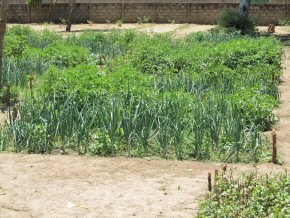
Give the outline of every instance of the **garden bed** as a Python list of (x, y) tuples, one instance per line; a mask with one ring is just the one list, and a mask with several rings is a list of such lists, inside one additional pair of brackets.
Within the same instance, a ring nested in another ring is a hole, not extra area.
[[(49, 153), (58, 148), (64, 153), (73, 153), (110, 156), (123, 155), (138, 157), (149, 156), (183, 160), (188, 159), (254, 162), (267, 160), (268, 151), (267, 141), (260, 132), (271, 129), (276, 120), (272, 112), (279, 103), (279, 93), (278, 89), (281, 73), (281, 63), (282, 45), (273, 37), (243, 37), (237, 34), (207, 33), (194, 33), (183, 39), (176, 39), (169, 35), (149, 35), (131, 31), (120, 32), (116, 31), (107, 34), (91, 32), (86, 32), (78, 37), (74, 36), (64, 38), (52, 32), (47, 31), (38, 33), (27, 28), (15, 27), (7, 33), (4, 66), (4, 80), (11, 85), (11, 97), (20, 102), (10, 114), (10, 122), (2, 128), (0, 149), (4, 150), (25, 151), (29, 153)], [(1, 99), (5, 100), (5, 90)]]

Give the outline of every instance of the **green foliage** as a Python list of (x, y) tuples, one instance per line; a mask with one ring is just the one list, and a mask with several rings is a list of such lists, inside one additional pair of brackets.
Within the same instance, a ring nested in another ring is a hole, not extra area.
[(275, 175), (267, 175), (259, 176), (255, 173), (245, 175), (239, 179), (234, 179), (231, 174), (229, 178), (224, 172), (214, 180), (216, 185), (211, 193), (207, 194), (201, 203), (199, 208), (198, 217), (277, 217), (288, 217), (290, 214), (290, 176), (286, 173), (279, 173)]
[(274, 97), (270, 95), (263, 94), (260, 90), (251, 89), (245, 90), (244, 89), (234, 95), (233, 96), (233, 100), (234, 104), (236, 104), (240, 111), (240, 113), (244, 115), (245, 123), (254, 123), (259, 124), (261, 129), (266, 130), (271, 130), (271, 126), (276, 122), (276, 118), (275, 117), (272, 113), (273, 109), (277, 106), (277, 103)]
[[(13, 86), (12, 86), (10, 90), (10, 100), (11, 102), (15, 101), (14, 102), (18, 100), (19, 90), (17, 87)], [(6, 103), (7, 101), (7, 86), (3, 87), (0, 91), (0, 102)]]
[(13, 26), (15, 27), (10, 28), (5, 37), (5, 49), (4, 51), (6, 56), (21, 56), (24, 50), (28, 47), (29, 47), (29, 40), (30, 42), (32, 35), (33, 37), (33, 32), (30, 28), (17, 26)]
[(123, 25), (124, 21), (124, 19), (120, 18), (122, 19), (117, 19), (116, 24), (120, 27)]
[(137, 17), (137, 22), (138, 24), (149, 23), (150, 21), (150, 17), (145, 16), (143, 17)]
[[(19, 112), (20, 116), (4, 127), (6, 148), (22, 151), (45, 153), (57, 148), (82, 154), (87, 153), (104, 155), (157, 156), (178, 159), (208, 159), (228, 162), (251, 161), (257, 162), (263, 160), (268, 148), (266, 139), (259, 133), (263, 130), (270, 129), (276, 120), (272, 112), (279, 102), (279, 94), (278, 87), (281, 74), (281, 62), (282, 46), (274, 37), (242, 36), (235, 32), (228, 34), (216, 30), (210, 33), (193, 33), (185, 39), (176, 39), (169, 35), (149, 35), (128, 31), (116, 31), (105, 33), (88, 31), (80, 35), (63, 38), (50, 32), (39, 33), (17, 27), (10, 34), (12, 38), (19, 35), (25, 35), (27, 47), (18, 55), (6, 55), (4, 61), (4, 82), (21, 89)], [(34, 77), (32, 90), (28, 89), (32, 76)]]
[(27, 0), (28, 5), (31, 5), (29, 6), (39, 4), (42, 2), (39, 0)]
[(51, 44), (52, 42), (56, 43), (55, 42), (61, 39), (61, 37), (57, 34), (51, 31), (47, 30), (41, 31), (43, 32), (38, 33), (34, 31), (28, 27), (22, 26), (14, 26), (8, 30), (5, 37), (5, 51), (4, 49), (5, 56), (10, 57), (20, 57), (26, 49), (34, 47), (44, 48)]
[(227, 9), (223, 11), (219, 19), (219, 22), (218, 22), (221, 27), (227, 28), (231, 28), (242, 31), (241, 32), (241, 34), (250, 34), (254, 33), (256, 24), (255, 23), (254, 19), (248, 15), (245, 15), (238, 12), (240, 11), (233, 9)]
[(251, 3), (254, 4), (265, 4), (269, 3), (269, 0), (252, 0)]
[(79, 64), (83, 64), (88, 63), (88, 61), (90, 56), (90, 52), (86, 49), (76, 45), (68, 45), (60, 43), (56, 43), (58, 44), (52, 44), (43, 50), (43, 55), (42, 55), (45, 61), (49, 62), (50, 64), (55, 65), (59, 67), (66, 67), (75, 66)]
[(59, 19), (60, 21), (63, 25), (67, 25), (68, 24), (68, 20), (64, 18), (61, 18)]
[(279, 26), (289, 26), (290, 25), (288, 20), (279, 20)]
[(140, 74), (135, 70), (128, 68), (117, 69), (113, 74), (111, 73), (105, 72), (98, 67), (93, 65), (92, 66), (84, 65), (80, 65), (73, 68), (64, 69), (60, 69), (56, 67), (51, 67), (48, 71), (43, 77), (37, 89), (41, 94), (50, 95), (54, 93), (59, 97), (63, 96), (72, 95), (76, 98), (76, 101), (81, 101), (95, 95), (95, 93), (100, 92), (107, 94), (113, 94), (117, 93), (121, 96), (126, 96), (128, 93), (128, 84), (130, 87), (130, 92), (133, 92), (135, 94), (141, 95), (143, 89), (147, 87), (151, 88), (149, 83), (150, 81), (149, 77), (140, 77)]

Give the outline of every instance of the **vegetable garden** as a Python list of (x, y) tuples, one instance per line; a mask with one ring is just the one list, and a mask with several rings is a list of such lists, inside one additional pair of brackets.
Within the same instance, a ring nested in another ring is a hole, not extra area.
[[(4, 83), (7, 84), (9, 96), (17, 103), (14, 109), (9, 112), (9, 121), (1, 126), (0, 137), (0, 150), (24, 151), (31, 153), (49, 153), (55, 149), (59, 149), (64, 153), (74, 153), (109, 156), (122, 155), (133, 157), (150, 156), (182, 160), (186, 159), (215, 160), (227, 162), (256, 162), (268, 159), (269, 145), (262, 132), (271, 129), (277, 119), (271, 111), (280, 104), (278, 87), (281, 71), (282, 44), (273, 37), (253, 37), (236, 34), (224, 34), (213, 31), (209, 33), (194, 33), (183, 39), (177, 39), (170, 35), (149, 35), (132, 31), (114, 31), (109, 33), (87, 32), (77, 36), (62, 37), (50, 31), (36, 32), (28, 28), (19, 26), (10, 28), (5, 38)], [(3, 90), (0, 97), (4, 102), (7, 98), (7, 90)]]

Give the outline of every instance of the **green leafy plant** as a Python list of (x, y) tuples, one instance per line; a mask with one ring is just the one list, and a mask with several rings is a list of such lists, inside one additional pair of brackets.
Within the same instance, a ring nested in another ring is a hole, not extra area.
[(144, 16), (142, 17), (137, 17), (137, 22), (138, 24), (149, 23), (150, 21), (150, 17)]
[(278, 21), (279, 26), (289, 26), (290, 22), (289, 24), (289, 20), (279, 20), (279, 23)]
[(290, 215), (290, 178), (287, 172), (274, 175), (270, 174), (259, 176), (255, 173), (248, 174), (243, 175), (242, 178), (237, 179), (233, 179), (232, 172), (229, 176), (225, 171), (222, 175), (215, 177), (213, 191), (207, 194), (201, 202), (198, 214), (198, 217), (224, 217), (225, 215), (228, 217), (286, 217)]
[(87, 19), (87, 23), (90, 25), (94, 24), (94, 21), (88, 20)]
[(59, 67), (66, 67), (75, 66), (82, 63), (87, 63), (89, 59), (90, 55), (90, 51), (81, 47), (74, 45), (66, 45), (61, 43), (57, 43), (49, 46), (43, 50), (43, 54), (42, 55), (44, 59), (53, 65), (55, 65)]
[(60, 22), (64, 25), (67, 25), (68, 21), (67, 19), (63, 18), (59, 18)]
[(118, 24), (116, 25), (120, 27), (124, 24), (124, 20), (122, 19), (117, 19), (116, 24)]

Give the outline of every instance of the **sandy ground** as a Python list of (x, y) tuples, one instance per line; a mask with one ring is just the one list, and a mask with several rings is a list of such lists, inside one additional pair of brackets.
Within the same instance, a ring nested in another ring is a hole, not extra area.
[[(79, 34), (87, 30), (103, 32), (107, 32), (113, 30), (122, 30), (135, 29), (146, 32), (151, 33), (176, 33), (177, 35), (182, 34), (186, 35), (192, 32), (206, 31), (214, 27), (213, 25), (207, 25), (185, 24), (123, 24), (120, 26), (116, 24), (76, 24), (72, 25), (72, 29), (71, 33), (75, 34)], [(25, 26), (30, 26), (32, 29), (40, 31), (46, 29), (52, 30), (65, 35), (70, 34), (65, 32), (65, 26), (57, 24), (46, 24), (48, 25), (40, 24), (21, 24)], [(8, 27), (14, 26), (18, 24), (9, 24)]]
[(282, 154), (284, 162), (284, 166), (288, 169), (289, 172), (290, 168), (290, 47), (286, 47), (284, 60), (283, 67), (284, 74), (283, 75), (282, 82), (280, 85), (279, 89), (281, 93), (281, 100), (282, 102), (281, 107), (276, 110), (275, 113), (278, 117), (280, 120), (277, 126), (278, 134), (278, 142), (277, 140), (278, 146), (278, 151)]
[[(197, 208), (199, 197), (207, 191), (207, 174), (221, 168), (222, 164), (208, 163), (201, 163), (189, 161), (175, 161), (117, 158), (108, 158), (77, 156), (47, 155), (34, 155), (7, 153), (0, 153), (0, 217), (76, 217), (193, 217), (197, 212)], [(278, 150), (285, 162), (283, 166), (268, 164), (261, 164), (257, 166), (259, 173), (276, 172), (290, 168), (290, 91), (289, 87), (290, 81), (290, 48), (285, 49), (284, 76), (280, 87), (283, 103), (276, 113), (281, 119), (277, 126), (278, 132)], [(173, 31), (177, 34), (187, 34), (200, 28), (193, 25), (185, 26), (179, 25), (171, 27), (166, 25), (159, 29), (154, 25), (144, 25), (145, 31), (157, 31), (162, 32)], [(249, 172), (256, 169), (253, 165), (236, 164), (231, 166), (236, 168), (235, 175), (239, 175), (244, 172)], [(75, 31), (83, 31), (75, 25)], [(135, 28), (127, 24), (124, 28)], [(102, 29), (107, 30), (108, 28), (105, 24)], [(32, 27), (40, 28), (39, 24)], [(99, 30), (102, 25), (96, 25)], [(206, 26), (201, 28), (210, 28)]]
[[(40, 31), (46, 29), (52, 30), (65, 35), (73, 33), (74, 34), (79, 34), (87, 30), (97, 31), (104, 32), (108, 32), (115, 29), (118, 30), (122, 30), (135, 29), (151, 33), (172, 33), (178, 36), (184, 36), (189, 34), (193, 32), (207, 31), (215, 27), (215, 25), (208, 25), (186, 24), (155, 24), (151, 23), (145, 24), (127, 24), (127, 23), (120, 25), (114, 24), (76, 24), (72, 25), (72, 29), (71, 33), (65, 32), (65, 26), (60, 24), (20, 24), (26, 26), (30, 26), (32, 29)], [(276, 26), (276, 34), (290, 34), (290, 27), (284, 26)], [(257, 28), (261, 31), (267, 31), (268, 26), (258, 26)], [(19, 24), (9, 24), (8, 27), (14, 26)]]
[[(187, 161), (181, 162), (174, 161), (116, 158), (82, 157), (78, 156), (9, 154), (1, 153), (0, 158), (0, 184), (2, 191), (2, 196), (0, 190), (0, 217), (135, 217), (192, 217), (196, 214), (199, 196), (207, 191), (207, 174), (221, 168), (221, 164), (191, 162)], [(283, 167), (270, 164), (258, 165), (259, 172), (281, 171)], [(241, 164), (232, 166), (237, 167), (236, 174), (253, 170), (254, 166)], [(69, 209), (71, 203), (77, 206)]]

